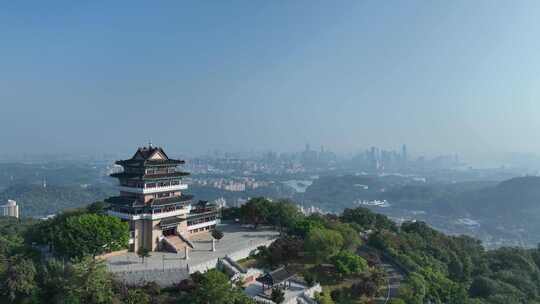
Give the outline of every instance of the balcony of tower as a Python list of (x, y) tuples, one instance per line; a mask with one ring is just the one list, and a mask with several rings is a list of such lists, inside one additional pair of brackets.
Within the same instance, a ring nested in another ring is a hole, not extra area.
[(137, 203), (138, 198), (121, 196), (117, 197), (114, 197), (104, 200), (112, 205), (107, 212), (109, 215), (128, 220), (139, 220), (143, 219), (148, 220), (154, 220), (179, 216), (187, 216), (191, 210), (191, 203), (192, 195), (180, 195), (182, 196), (167, 197), (165, 198), (153, 199), (148, 202), (141, 203)]
[(154, 172), (146, 173), (136, 173), (123, 171), (121, 172), (110, 174), (110, 177), (117, 178), (121, 180), (125, 180), (132, 179), (148, 181), (156, 180), (164, 180), (176, 178), (181, 178), (189, 175), (189, 173), (180, 171), (176, 171), (168, 173), (158, 173)]
[(107, 211), (107, 214), (113, 216), (127, 220), (140, 220), (144, 219), (149, 220), (154, 220), (172, 217), (179, 216), (184, 216), (189, 214), (191, 207), (188, 205), (182, 207), (178, 207), (175, 209), (160, 211), (156, 209), (149, 212), (134, 213), (132, 212), (111, 209)]
[(188, 189), (188, 185), (183, 183), (176, 184), (172, 184), (160, 186), (148, 187), (148, 184), (144, 184), (144, 187), (121, 185), (117, 187), (119, 191), (140, 194), (151, 194), (163, 192), (167, 192), (182, 191)]

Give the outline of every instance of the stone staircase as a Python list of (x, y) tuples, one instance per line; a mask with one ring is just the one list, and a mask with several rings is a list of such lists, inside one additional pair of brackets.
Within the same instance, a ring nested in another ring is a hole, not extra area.
[(188, 244), (182, 240), (179, 236), (175, 235), (170, 235), (172, 236), (168, 236), (164, 237), (163, 242), (164, 248), (168, 251), (176, 253), (182, 252), (183, 251), (185, 247), (189, 247), (189, 244)]
[(193, 249), (194, 247), (193, 243), (185, 236), (181, 233), (180, 232), (177, 236), (185, 243), (188, 244), (186, 245)]

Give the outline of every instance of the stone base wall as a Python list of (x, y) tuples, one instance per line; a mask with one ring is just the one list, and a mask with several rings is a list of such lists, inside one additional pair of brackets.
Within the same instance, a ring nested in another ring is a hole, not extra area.
[(121, 250), (108, 253), (96, 256), (96, 259), (100, 260), (104, 260), (112, 257), (117, 256), (125, 255), (128, 251), (128, 249), (124, 249), (126, 250)]
[[(259, 246), (263, 246), (267, 247), (275, 241), (275, 239), (269, 240), (263, 243), (260, 243), (256, 245), (242, 249), (227, 255), (231, 260), (237, 261), (249, 257), (251, 252), (256, 251)], [(190, 265), (189, 270), (190, 274), (198, 271), (203, 273), (209, 270), (217, 267), (218, 262), (218, 258), (211, 260), (195, 265)]]

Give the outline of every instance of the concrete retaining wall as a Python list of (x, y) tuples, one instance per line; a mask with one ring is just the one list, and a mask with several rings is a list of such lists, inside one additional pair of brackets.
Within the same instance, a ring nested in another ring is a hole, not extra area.
[[(258, 247), (263, 246), (267, 247), (271, 245), (275, 240), (274, 238), (273, 240), (269, 240), (263, 243), (250, 247), (242, 249), (227, 255), (227, 257), (234, 261), (237, 261), (249, 257), (251, 252), (255, 251)], [(209, 270), (217, 267), (218, 262), (218, 258), (195, 265), (189, 264), (189, 272), (192, 273), (199, 271), (200, 272), (205, 272)]]

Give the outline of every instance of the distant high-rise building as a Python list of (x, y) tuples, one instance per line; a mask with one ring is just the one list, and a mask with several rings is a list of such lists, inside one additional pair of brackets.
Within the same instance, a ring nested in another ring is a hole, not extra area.
[(0, 206), (0, 215), (5, 216), (9, 216), (19, 218), (19, 207), (14, 200), (8, 200), (6, 204)]
[(315, 151), (311, 150), (311, 148), (309, 144), (306, 144), (305, 150), (302, 154), (301, 156), (302, 158), (302, 162), (304, 166), (309, 166), (307, 167), (313, 166), (317, 164), (318, 153)]
[(404, 144), (402, 147), (402, 159), (405, 161), (409, 160), (408, 159), (407, 150), (407, 146)]

